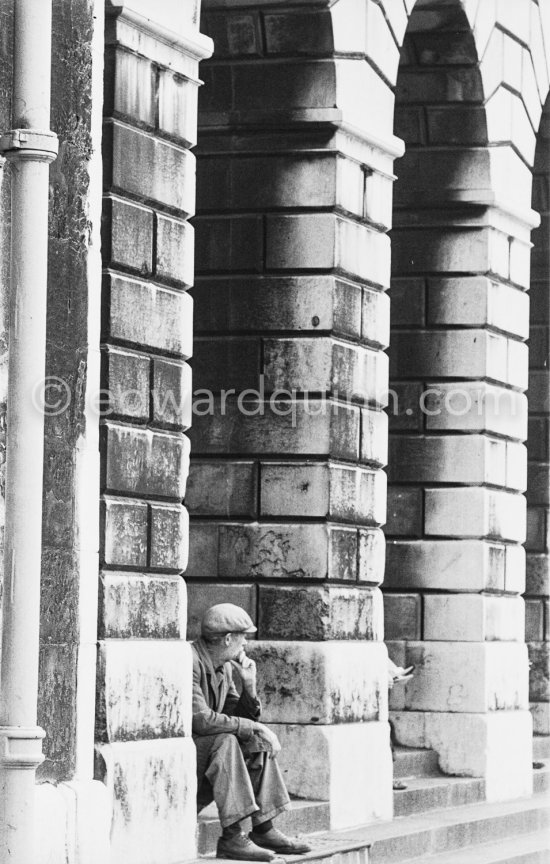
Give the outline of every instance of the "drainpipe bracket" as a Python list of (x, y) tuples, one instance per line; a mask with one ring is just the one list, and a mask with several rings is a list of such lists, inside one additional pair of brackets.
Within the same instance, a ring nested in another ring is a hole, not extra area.
[(0, 135), (0, 158), (2, 154), (8, 159), (14, 160), (21, 159), (29, 159), (50, 162), (54, 161), (58, 153), (58, 136), (49, 130), (29, 129), (13, 129)]
[(39, 727), (2, 726), (0, 730), (0, 766), (4, 769), (35, 769), (43, 762), (45, 757), (42, 752), (42, 740), (45, 736), (45, 731)]

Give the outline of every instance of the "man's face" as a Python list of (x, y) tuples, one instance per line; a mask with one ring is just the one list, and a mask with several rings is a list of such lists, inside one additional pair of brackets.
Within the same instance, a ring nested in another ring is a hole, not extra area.
[(246, 642), (246, 634), (242, 633), (229, 633), (230, 641), (228, 647), (228, 659), (232, 660), (236, 660), (241, 652), (245, 648)]

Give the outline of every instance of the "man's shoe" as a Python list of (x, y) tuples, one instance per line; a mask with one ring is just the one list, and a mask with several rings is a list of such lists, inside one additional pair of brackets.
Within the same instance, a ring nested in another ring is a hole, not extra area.
[(219, 839), (217, 845), (216, 858), (249, 861), (273, 862), (276, 857), (274, 853), (265, 848), (261, 848), (257, 845), (242, 832), (232, 836), (226, 837), (222, 835)]
[(273, 826), (269, 831), (263, 833), (252, 831), (249, 836), (255, 845), (282, 855), (286, 854), (293, 855), (304, 854), (311, 851), (311, 847), (307, 844), (299, 840), (290, 838)]

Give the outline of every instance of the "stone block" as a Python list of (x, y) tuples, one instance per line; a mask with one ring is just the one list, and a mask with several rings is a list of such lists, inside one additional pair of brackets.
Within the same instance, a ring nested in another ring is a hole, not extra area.
[(260, 585), (258, 589), (259, 619), (259, 638), (263, 640), (301, 640), (315, 641), (355, 639), (381, 641), (384, 635), (383, 626), (382, 597), (380, 590), (332, 585), (314, 586), (279, 586)]
[(375, 586), (380, 584), (384, 578), (386, 546), (385, 538), (383, 532), (377, 528), (364, 529), (360, 528), (358, 532), (358, 567), (357, 578), (359, 582)]
[(330, 464), (300, 463), (263, 463), (261, 471), (261, 511), (264, 516), (282, 516), (328, 517), (338, 521), (366, 522), (381, 524), (385, 518), (386, 478), (382, 471), (369, 471), (357, 468), (344, 468)]
[(529, 505), (550, 505), (550, 464), (547, 462), (538, 462), (530, 461), (528, 467), (527, 500)]
[(196, 854), (195, 836), (196, 828), (196, 753), (192, 738), (183, 738), (128, 742), (100, 745), (96, 750), (96, 777), (103, 779), (112, 800), (111, 855), (117, 861), (131, 860), (135, 864), (150, 864), (154, 860), (175, 861), (194, 858)]
[(110, 348), (104, 354), (105, 371), (107, 378), (107, 392), (100, 395), (108, 398), (98, 403), (99, 410), (109, 416), (114, 414), (139, 420), (149, 420), (149, 392), (150, 362), (149, 357), (133, 352), (117, 350)]
[(189, 697), (192, 687), (192, 657), (190, 645), (184, 641), (136, 640), (109, 640), (99, 645), (97, 706), (96, 717), (96, 740), (105, 743), (160, 738), (176, 738), (191, 734), (191, 703)]
[(389, 343), (390, 317), (390, 300), (388, 294), (383, 292), (373, 290), (368, 288), (364, 288), (362, 296), (362, 314), (361, 335), (363, 340), (367, 342), (378, 346), (385, 349)]
[(423, 615), (423, 638), (427, 641), (443, 641), (460, 642), (507, 641), (523, 642), (525, 638), (525, 609), (523, 597), (505, 597), (464, 594), (443, 594), (435, 595), (425, 594), (424, 598)]
[(442, 383), (428, 384), (423, 393), (421, 407), (425, 415), (426, 429), (434, 430), (476, 431), (494, 433), (521, 441), (527, 437), (527, 401), (525, 394), (481, 382), (472, 382), (462, 381), (449, 384)]
[(547, 512), (546, 508), (532, 506), (527, 509), (527, 529), (526, 548), (529, 553), (534, 552), (544, 552), (548, 547), (548, 525)]
[(115, 121), (107, 130), (104, 153), (105, 163), (104, 183), (115, 191), (127, 192), (142, 198), (157, 202), (189, 216), (194, 213), (195, 173), (195, 157), (191, 152), (152, 135), (127, 126), (122, 126)]
[(342, 829), (392, 817), (392, 768), (388, 725), (384, 722), (370, 722), (333, 725), (272, 725), (283, 747), (278, 759), (289, 793), (300, 798), (330, 801), (331, 829)]
[[(480, 777), (485, 778), (486, 796), (489, 801), (514, 799), (532, 794), (532, 722), (528, 711), (500, 710), (488, 713), (474, 713), (422, 712), (408, 711), (391, 713), (397, 739), (404, 746), (433, 749), (438, 753), (440, 769), (450, 775)], [(511, 740), (515, 746), (510, 747)]]
[(188, 556), (188, 539), (189, 519), (187, 510), (180, 505), (175, 505), (160, 503), (151, 503), (151, 518), (149, 564), (151, 568), (156, 568), (164, 570), (175, 570), (180, 572), (186, 568)]
[(529, 553), (526, 558), (526, 592), (529, 596), (538, 595), (550, 596), (550, 556), (547, 554), (535, 554)]
[(428, 322), (433, 325), (451, 325), (475, 327), (491, 326), (526, 339), (529, 335), (529, 295), (509, 285), (493, 282), (485, 277), (475, 277), (454, 277), (428, 280), (429, 315)]
[(360, 462), (381, 466), (386, 465), (388, 460), (388, 416), (385, 412), (368, 409), (361, 409)]
[(393, 326), (403, 325), (414, 326), (424, 326), (426, 322), (426, 280), (420, 277), (416, 278), (407, 277), (403, 278), (392, 278), (390, 291), (391, 299), (391, 322)]
[(477, 712), (524, 709), (528, 704), (528, 681), (527, 650), (525, 645), (511, 642), (408, 642), (406, 648), (406, 665), (415, 665), (415, 675), (407, 685), (405, 692), (405, 708), (410, 711)]
[(240, 11), (233, 12), (225, 9), (221, 12), (216, 13), (209, 9), (204, 11), (204, 21), (202, 28), (214, 41), (216, 48), (216, 55), (220, 57), (233, 56), (249, 56), (262, 53), (261, 45), (260, 18), (258, 13), (254, 11)]
[(219, 541), (218, 574), (220, 578), (315, 579), (357, 579), (357, 533), (355, 529), (340, 529), (321, 524), (290, 524), (262, 523), (253, 525), (225, 524), (219, 526)]
[(261, 343), (259, 339), (230, 338), (226, 339), (205, 339), (197, 338), (194, 343), (193, 373), (195, 397), (200, 397), (204, 393), (206, 399), (214, 393), (221, 393), (223, 410), (230, 400), (238, 406), (243, 404), (243, 395), (252, 396), (265, 391), (264, 381), (260, 377), (261, 369), (260, 365)]
[[(257, 111), (270, 114), (274, 111), (283, 111), (318, 108), (331, 108), (336, 104), (335, 81), (336, 74), (333, 63), (320, 61), (302, 62), (287, 59), (284, 64), (274, 63), (257, 65), (253, 82), (248, 69), (240, 65), (233, 66), (234, 103), (244, 112)], [(296, 86), (296, 81), (300, 81), (300, 87)]]
[(105, 485), (107, 489), (134, 494), (158, 495), (180, 499), (184, 496), (189, 457), (189, 442), (184, 436), (167, 432), (159, 433), (108, 424), (106, 428), (106, 436)]
[(186, 358), (192, 355), (192, 300), (187, 294), (159, 286), (142, 283), (119, 276), (107, 276), (105, 285), (108, 295), (106, 302), (108, 311), (105, 326), (104, 338), (118, 340), (136, 345), (141, 348), (154, 348)]
[(313, 277), (304, 275), (278, 276), (268, 274), (260, 276), (242, 275), (235, 283), (223, 276), (198, 276), (199, 286), (195, 299), (195, 313), (197, 329), (215, 333), (231, 331), (237, 333), (261, 331), (266, 332), (286, 330), (312, 332), (324, 330), (350, 336), (361, 336), (361, 287), (328, 275), (317, 275)]
[(219, 271), (242, 271), (256, 273), (262, 271), (264, 258), (262, 218), (258, 216), (240, 216), (228, 217), (200, 216), (194, 220), (196, 242), (195, 251), (196, 273), (205, 273)]
[(154, 72), (152, 64), (148, 59), (117, 48), (114, 52), (108, 50), (105, 57), (106, 71), (111, 73), (108, 80), (112, 82), (113, 88), (106, 87), (106, 92), (104, 109), (106, 114), (113, 112), (131, 119), (139, 121), (150, 126), (154, 126)]
[(389, 467), (389, 480), (396, 482), (435, 482), (475, 484), (507, 485), (506, 468), (506, 442), (480, 435), (448, 436), (400, 436), (390, 438)]
[(329, 10), (298, 11), (290, 10), (277, 13), (266, 13), (263, 17), (265, 32), (265, 39), (266, 51), (268, 55), (301, 55), (314, 56), (320, 54), (325, 56), (330, 54), (332, 50), (331, 29), (331, 16)]
[(186, 222), (158, 214), (156, 214), (156, 223), (155, 276), (173, 281), (187, 287), (193, 285), (194, 271), (194, 234), (193, 227)]
[(98, 628), (100, 639), (185, 639), (186, 603), (186, 590), (185, 583), (179, 575), (169, 576), (160, 576), (104, 571), (100, 577)]
[(422, 611), (421, 598), (420, 594), (397, 594), (385, 592), (384, 597), (384, 616), (385, 636), (386, 640), (417, 640), (421, 638)]
[(464, 488), (432, 489), (425, 490), (425, 530), (428, 535), (440, 535), (470, 537), (495, 537), (520, 542), (525, 541), (526, 531), (526, 502), (523, 496), (504, 491), (500, 491), (477, 487)]
[[(469, 105), (465, 108), (456, 104), (448, 104), (444, 106), (427, 106), (426, 110), (427, 120), (427, 139), (430, 145), (448, 146), (449, 144), (462, 145), (483, 145), (487, 138), (485, 113), (482, 108)], [(413, 109), (408, 109), (408, 114), (412, 113)]]
[(422, 500), (423, 496), (422, 489), (390, 485), (388, 491), (387, 518), (385, 532), (387, 536), (422, 536)]
[(433, 540), (423, 539), (406, 541), (392, 540), (387, 545), (387, 562), (385, 580), (386, 587), (397, 589), (422, 589), (475, 591), (492, 590), (504, 591), (505, 587), (506, 557), (506, 549), (505, 545), (479, 540)]
[(328, 574), (330, 578), (341, 581), (345, 580), (355, 582), (357, 578), (358, 544), (358, 534), (355, 528), (348, 528), (330, 527), (329, 532), (330, 538), (329, 547)]
[(40, 644), (39, 655), (38, 700), (38, 724), (43, 728), (47, 728), (48, 734), (43, 743), (44, 760), (37, 770), (38, 782), (50, 781), (56, 783), (74, 774), (76, 767), (76, 755), (77, 745), (76, 724), (78, 696), (77, 690), (78, 668), (78, 647), (74, 644), (49, 644)]
[(331, 269), (336, 266), (337, 256), (337, 242), (336, 238), (337, 224), (336, 217), (331, 214), (311, 214), (306, 215), (276, 215), (267, 217), (266, 267), (271, 270), (292, 269)]
[(525, 599), (525, 640), (528, 642), (539, 642), (543, 640), (544, 628), (544, 602), (539, 599)]
[(546, 736), (550, 735), (550, 702), (535, 702), (531, 704), (530, 708), (533, 721), (533, 731), (535, 735), (542, 735)]
[(152, 401), (153, 419), (156, 425), (176, 426), (182, 431), (191, 427), (192, 411), (192, 376), (190, 367), (185, 363), (169, 361), (155, 357), (153, 361), (153, 382)]
[[(453, 271), (458, 272), (487, 271), (489, 263), (488, 229), (481, 228), (454, 230), (438, 230), (433, 228), (408, 229), (394, 228), (392, 250), (394, 272), (400, 275), (445, 272)], [(412, 203), (414, 196), (419, 194), (411, 177), (407, 189), (408, 200), (395, 202), (405, 204)], [(407, 174), (417, 172), (419, 176), (426, 176), (427, 170), (420, 170), (412, 163)], [(426, 151), (424, 158), (429, 158), (432, 174), (434, 167), (432, 151)], [(409, 178), (404, 176), (402, 167), (399, 175), (402, 182)], [(448, 172), (448, 151), (444, 154), (447, 161), (446, 172)], [(396, 199), (400, 193), (397, 186)], [(432, 177), (432, 182), (437, 183), (436, 178)]]
[(261, 671), (259, 686), (262, 702), (262, 718), (265, 723), (331, 724), (387, 720), (387, 653), (385, 645), (380, 642), (351, 641), (333, 642), (272, 642), (254, 641), (247, 650)]
[(529, 458), (535, 460), (539, 459), (544, 460), (550, 451), (549, 444), (549, 421), (543, 417), (529, 417), (528, 428), (528, 439), (527, 443)]
[(147, 566), (147, 553), (148, 509), (144, 502), (131, 501), (127, 499), (116, 499), (110, 498), (103, 501), (101, 507), (101, 514), (103, 530), (100, 551), (100, 556), (106, 564), (113, 566), (130, 566), (139, 568)]
[(105, 264), (130, 268), (145, 275), (152, 272), (153, 226), (153, 211), (140, 205), (117, 198), (109, 197), (104, 200), (102, 230), (102, 251)]
[(389, 401), (388, 410), (390, 433), (409, 430), (418, 432), (423, 431), (425, 407), (424, 402), (424, 389), (422, 384), (391, 381), (391, 385), (388, 394)]
[[(337, 202), (337, 159), (334, 153), (326, 150), (324, 153), (298, 152), (283, 155), (243, 156), (237, 159), (230, 159), (226, 155), (199, 160), (197, 178), (197, 198), (201, 203), (201, 209), (208, 211), (220, 210), (220, 200), (224, 201), (224, 209), (233, 211), (268, 210), (286, 208), (323, 208), (334, 207)], [(344, 190), (338, 189), (338, 196), (342, 195)], [(359, 165), (351, 162), (359, 170)], [(358, 187), (362, 192), (362, 182)]]
[(187, 486), (185, 502), (191, 516), (223, 516), (227, 518), (248, 517), (253, 518), (257, 516), (257, 506), (258, 468), (254, 462), (228, 462), (191, 459), (190, 470)]
[[(246, 610), (254, 622), (257, 622), (256, 599), (257, 586), (253, 584), (233, 584), (229, 583), (200, 581), (200, 582), (187, 582), (188, 612), (187, 639), (197, 639), (201, 634), (201, 624), (202, 618), (207, 609), (216, 604), (229, 602), (238, 605)], [(254, 639), (256, 634), (249, 634), (246, 639)]]
[[(469, 329), (461, 330), (413, 332), (399, 331), (393, 336), (390, 373), (396, 377), (415, 378), (430, 377), (481, 378), (488, 377), (504, 383), (526, 388), (527, 358), (526, 347), (516, 342), (512, 344), (502, 336), (482, 330)], [(513, 352), (509, 359), (507, 351)]]
[(325, 578), (327, 573), (328, 532), (322, 525), (310, 526), (268, 526), (225, 525), (220, 528), (219, 548), (220, 566), (219, 575), (232, 577), (261, 576), (271, 578), (295, 578), (304, 576)]
[[(352, 461), (357, 459), (359, 444), (359, 409), (354, 406), (337, 405), (327, 400), (310, 400), (306, 407), (304, 400), (263, 402), (242, 400), (240, 406), (228, 401), (222, 413), (220, 402), (213, 399), (208, 401), (206, 412), (195, 401), (195, 413), (190, 433), (193, 451), (197, 455), (208, 455), (216, 453), (230, 453), (268, 455), (326, 455)], [(374, 428), (369, 439), (370, 449), (365, 446), (365, 452), (373, 462), (383, 457), (384, 442), (382, 437), (387, 417), (380, 412), (370, 425), (380, 427), (379, 436), (374, 435)], [(373, 448), (376, 443), (378, 452)]]
[(186, 577), (191, 578), (214, 579), (218, 574), (218, 525), (210, 523), (201, 523), (193, 520), (190, 524), (189, 535), (189, 556), (186, 571)]
[(529, 694), (532, 702), (550, 702), (550, 642), (532, 642), (528, 644), (529, 658), (531, 663), (529, 679)]
[(189, 147), (196, 144), (197, 132), (197, 82), (182, 77), (169, 69), (160, 69), (158, 77), (158, 128), (163, 132), (181, 141), (184, 145)]

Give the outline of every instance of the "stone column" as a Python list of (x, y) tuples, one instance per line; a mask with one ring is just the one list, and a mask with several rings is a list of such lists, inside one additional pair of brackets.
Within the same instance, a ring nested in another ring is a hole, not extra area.
[(195, 159), (189, 148), (195, 143), (198, 60), (211, 52), (211, 42), (198, 33), (198, 4), (165, 1), (152, 7), (150, 3), (107, 4), (104, 126), (103, 319), (101, 466), (101, 563), (99, 633), (100, 638), (96, 724), (97, 754), (96, 775), (105, 781), (112, 799), (111, 858), (143, 864), (181, 860), (195, 855), (196, 800), (195, 750), (191, 737), (191, 652), (186, 640), (186, 594), (181, 572), (186, 566), (188, 541), (187, 512), (183, 506), (190, 444), (183, 433), (190, 424), (191, 373), (186, 361), (192, 353), (192, 304), (187, 291), (193, 280), (193, 230), (187, 221), (195, 209)]
[(529, 411), (527, 507), (526, 636), (532, 666), (530, 672), (530, 699), (535, 734), (550, 735), (549, 647), (550, 635), (550, 588), (549, 583), (550, 543), (549, 539), (550, 521), (550, 457), (549, 430), (550, 408), (550, 383), (548, 367), (549, 351), (550, 299), (549, 175), (550, 139), (549, 111), (547, 103), (539, 129), (533, 179), (533, 206), (541, 215), (541, 226), (533, 234), (531, 282), (529, 381), (528, 391)]
[[(263, 9), (262, 2), (233, 11), (211, 2), (205, 7), (204, 26), (216, 44), (214, 60), (204, 65), (199, 120), (197, 218), (196, 340), (194, 362), (195, 412), (192, 435), (192, 464), (186, 502), (192, 515), (189, 566), (190, 633), (196, 633), (202, 610), (214, 601), (231, 600), (247, 607), (258, 624), (258, 643), (250, 649), (259, 663), (266, 722), (273, 723), (284, 745), (280, 759), (291, 794), (330, 801), (332, 826), (343, 827), (392, 815), (391, 766), (387, 717), (387, 663), (379, 586), (384, 570), (385, 473), (387, 454), (387, 379), (389, 239), (393, 158), (402, 152), (400, 143), (386, 132), (394, 101), (389, 82), (397, 66), (397, 39), (378, 6), (369, 7), (370, 22), (348, 3), (316, 8)], [(365, 61), (365, 52), (377, 43), (382, 76)], [(393, 23), (401, 34), (406, 23), (405, 7)], [(365, 101), (354, 98), (360, 88)]]
[[(524, 606), (526, 505), (523, 493), (526, 487), (527, 359), (530, 229), (538, 222), (529, 205), (530, 173), (523, 160), (509, 144), (486, 149), (487, 123), (475, 45), (465, 16), (458, 30), (443, 22), (440, 33), (411, 25), (411, 35), (405, 41), (397, 90), (396, 128), (404, 132), (411, 146), (397, 169), (395, 227), (392, 237), (392, 323), (390, 375), (397, 406), (392, 422), (389, 464), (388, 549), (385, 605), (389, 651), (395, 662), (416, 665), (414, 680), (391, 695), (396, 728), (401, 744), (435, 748), (444, 772), (485, 777), (487, 798), (517, 797), (531, 790), (531, 750), (527, 684), (527, 651), (524, 642)], [(450, 76), (457, 86), (437, 90)], [(445, 108), (435, 94), (444, 92)], [(460, 69), (452, 65), (460, 54)]]

